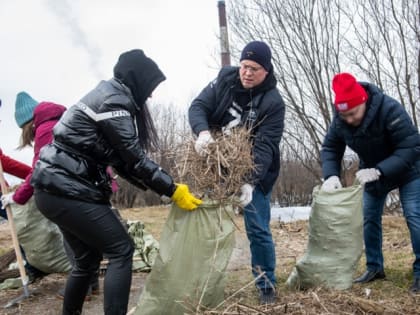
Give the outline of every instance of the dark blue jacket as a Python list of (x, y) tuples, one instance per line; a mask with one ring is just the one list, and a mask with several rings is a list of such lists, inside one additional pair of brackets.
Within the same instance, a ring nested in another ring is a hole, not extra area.
[(420, 136), (410, 117), (401, 104), (394, 99), (386, 95), (376, 86), (366, 83), (360, 83), (368, 93), (367, 109), (363, 120), (360, 126), (354, 127), (347, 124), (336, 114), (325, 138), (322, 147), (321, 155), (323, 174), (324, 179), (334, 175), (339, 176), (341, 163), (346, 145), (359, 155), (360, 162), (360, 169), (367, 168), (377, 168), (382, 174), (379, 180), (366, 184), (365, 190), (375, 195), (382, 195), (411, 181), (420, 177)]
[(265, 193), (271, 190), (279, 173), (280, 163), (279, 145), (284, 127), (285, 105), (276, 87), (276, 79), (271, 71), (259, 86), (252, 89), (244, 89), (240, 84), (238, 67), (223, 67), (219, 73), (217, 79), (206, 86), (196, 99), (192, 103), (189, 109), (189, 121), (193, 132), (197, 135), (202, 131), (220, 129), (235, 118), (228, 112), (235, 101), (242, 107), (241, 124), (250, 123), (253, 131), (253, 153), (256, 170), (252, 177), (252, 183), (260, 186)]

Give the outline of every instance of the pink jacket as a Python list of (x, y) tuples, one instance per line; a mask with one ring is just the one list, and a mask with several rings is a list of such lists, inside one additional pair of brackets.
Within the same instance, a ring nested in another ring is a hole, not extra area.
[[(33, 119), (35, 132), (34, 141), (34, 155), (32, 163), (32, 168), (33, 168), (38, 160), (40, 151), (42, 147), (52, 142), (53, 138), (52, 129), (65, 111), (67, 107), (50, 102), (42, 102), (34, 109), (34, 117)], [(25, 204), (33, 194), (33, 188), (30, 184), (32, 174), (32, 170), (26, 177), (25, 181), (16, 191), (13, 196), (14, 201), (19, 204)]]

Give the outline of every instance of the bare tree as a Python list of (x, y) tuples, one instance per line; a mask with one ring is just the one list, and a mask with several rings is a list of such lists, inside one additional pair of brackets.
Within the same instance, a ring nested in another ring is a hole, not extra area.
[(275, 74), (287, 108), (285, 133), (283, 139), (283, 146), (294, 155), (315, 178), (320, 179), (320, 167), (314, 167), (314, 161), (320, 164), (320, 149), (323, 137), (331, 121), (332, 99), (330, 88), (330, 79), (339, 69), (339, 64), (341, 49), (341, 41), (339, 36), (341, 15), (339, 9), (339, 1), (287, 0), (239, 0), (231, 3), (229, 18), (235, 42), (243, 44), (251, 40), (265, 40), (272, 48)]
[[(364, 75), (372, 82), (380, 86), (388, 94), (398, 99), (409, 112), (417, 126), (419, 121), (420, 59), (420, 32), (419, 13), (420, 3), (416, 0), (353, 0), (343, 1), (335, 0), (237, 0), (229, 3), (228, 9), (231, 34), (235, 47), (231, 51), (237, 54), (247, 41), (254, 40), (263, 40), (272, 47), (274, 68), (280, 91), (286, 103), (286, 126), (281, 149), (287, 153), (282, 164), (285, 169), (291, 167), (291, 172), (296, 172), (296, 167), (289, 159), (294, 158), (306, 168), (308, 181), (320, 181), (320, 148), (333, 114), (331, 80), (335, 73), (345, 71), (354, 72), (358, 78)], [(344, 177), (351, 184), (355, 163), (343, 163)], [(284, 186), (276, 190), (287, 191)], [(287, 185), (280, 180), (278, 185)], [(303, 177), (297, 175), (298, 181)]]
[[(191, 133), (186, 117), (186, 113), (172, 104), (167, 105), (157, 104), (151, 105), (151, 111), (159, 137), (159, 149), (155, 152), (149, 152), (148, 154), (151, 159), (157, 163), (177, 180), (176, 175), (172, 173), (175, 161), (173, 159), (175, 155), (173, 151), (180, 146), (180, 142), (185, 141), (186, 135)], [(113, 198), (114, 203), (120, 207), (130, 208), (136, 206), (144, 206), (157, 205), (161, 203), (160, 197), (151, 191), (143, 191), (135, 187), (123, 179), (119, 178), (118, 181), (120, 189), (115, 194)]]
[(356, 10), (342, 10), (343, 14), (346, 14), (351, 24), (351, 33), (355, 36), (345, 37), (346, 49), (349, 53), (349, 61), (354, 65), (388, 94), (394, 96), (406, 109), (410, 114), (416, 126), (419, 127), (420, 111), (419, 93), (420, 81), (420, 4), (419, 0), (354, 0), (352, 6)]

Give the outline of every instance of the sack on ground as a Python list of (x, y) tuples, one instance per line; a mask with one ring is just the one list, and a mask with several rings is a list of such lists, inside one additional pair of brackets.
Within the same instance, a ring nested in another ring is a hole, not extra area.
[(221, 206), (206, 200), (196, 211), (185, 211), (173, 205), (162, 232), (160, 240), (160, 250), (139, 300), (135, 314), (160, 314), (171, 315), (189, 313), (194, 313), (198, 305), (210, 308), (217, 306), (224, 299), (225, 277), (225, 272), (234, 247), (234, 225), (232, 221), (233, 212), (231, 206)]
[(133, 256), (133, 263), (132, 270), (140, 272), (150, 272), (157, 256), (159, 251), (159, 242), (149, 233), (145, 231), (145, 226), (143, 222), (137, 220), (135, 221), (131, 221), (127, 221), (128, 229), (128, 233), (132, 238), (135, 246), (135, 250)]
[(314, 188), (311, 213), (309, 218), (308, 243), (305, 254), (297, 263), (287, 281), (288, 286), (295, 289), (305, 289), (320, 286), (336, 289), (347, 289), (351, 287), (353, 277), (363, 250), (362, 186), (356, 185), (351, 187), (340, 189), (332, 193), (323, 192), (318, 186)]
[(13, 216), (19, 243), (24, 249), (27, 261), (33, 266), (46, 273), (62, 273), (70, 271), (71, 265), (69, 260), (65, 252), (63, 244), (63, 236), (57, 225), (45, 217), (38, 209), (32, 197), (25, 205), (12, 204), (12, 208)]

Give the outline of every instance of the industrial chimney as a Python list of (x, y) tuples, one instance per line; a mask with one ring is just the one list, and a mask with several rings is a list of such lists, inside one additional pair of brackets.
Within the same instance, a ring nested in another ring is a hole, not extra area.
[(219, 24), (220, 30), (221, 55), (221, 63), (222, 67), (225, 66), (230, 65), (230, 59), (229, 42), (228, 37), (227, 22), (226, 18), (225, 1), (221, 0), (218, 3)]

